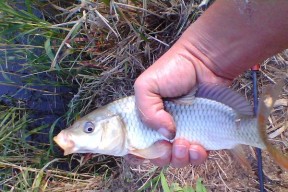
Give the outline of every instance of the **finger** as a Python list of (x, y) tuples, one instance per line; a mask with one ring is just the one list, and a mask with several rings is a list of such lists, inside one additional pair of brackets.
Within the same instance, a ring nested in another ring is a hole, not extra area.
[(194, 165), (198, 165), (204, 163), (204, 162), (208, 157), (208, 153), (201, 145), (191, 144), (189, 148), (189, 155), (190, 163)]
[(146, 159), (130, 154), (126, 155), (125, 154), (124, 159), (131, 165), (141, 165), (144, 161)]
[(172, 151), (172, 155), (171, 164), (173, 167), (179, 168), (187, 166), (189, 163), (189, 150), (190, 144), (187, 140), (181, 139), (176, 139), (173, 143)]
[(172, 143), (171, 143), (167, 141), (161, 141), (159, 142), (163, 142), (163, 144), (167, 145), (167, 150), (164, 155), (156, 159), (151, 159), (150, 162), (157, 166), (162, 167), (169, 165), (171, 161), (172, 149)]
[(145, 73), (136, 80), (134, 87), (135, 89), (135, 95), (136, 103), (139, 114), (141, 118), (144, 122), (146, 124), (151, 128), (156, 130), (167, 138), (172, 140), (175, 136), (175, 125), (174, 121), (172, 117), (169, 113), (164, 110), (164, 106), (162, 98), (158, 94), (154, 93), (156, 92), (154, 87), (157, 86), (149, 77), (145, 78)]

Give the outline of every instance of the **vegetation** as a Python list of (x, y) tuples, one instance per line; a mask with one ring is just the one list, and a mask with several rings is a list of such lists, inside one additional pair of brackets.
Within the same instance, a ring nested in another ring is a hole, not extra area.
[[(145, 161), (142, 165), (130, 165), (122, 158), (117, 158), (95, 154), (62, 156), (62, 151), (53, 144), (52, 137), (72, 122), (77, 117), (113, 100), (133, 93), (133, 85), (135, 78), (171, 46), (186, 28), (202, 14), (204, 10), (198, 7), (200, 1), (162, 1), (158, 0), (146, 1), (94, 1), (90, 0), (72, 1), (51, 0), (47, 1), (29, 0), (18, 1), (14, 0), (0, 0), (0, 70), (2, 75), (0, 79), (1, 94), (0, 101), (0, 190), (7, 191), (81, 191), (85, 190), (120, 191), (164, 191), (203, 192), (207, 190), (256, 191), (258, 184), (256, 175), (247, 175), (227, 153), (227, 151), (211, 152), (209, 160), (205, 164), (198, 166), (190, 166), (180, 169), (169, 167), (161, 169)], [(287, 107), (288, 91), (287, 84), (270, 119), (268, 130), (273, 141), (283, 152), (287, 151)], [(283, 72), (288, 72), (288, 53), (287, 51), (266, 60), (259, 75), (259, 91), (268, 84), (273, 83), (283, 76)], [(267, 181), (265, 186), (268, 191), (284, 191), (288, 189), (288, 174), (275, 165), (266, 153), (264, 153), (264, 173)], [(252, 83), (249, 71), (235, 81), (232, 88), (244, 94), (248, 99), (252, 99)], [(248, 147), (249, 160), (255, 168), (254, 151)]]

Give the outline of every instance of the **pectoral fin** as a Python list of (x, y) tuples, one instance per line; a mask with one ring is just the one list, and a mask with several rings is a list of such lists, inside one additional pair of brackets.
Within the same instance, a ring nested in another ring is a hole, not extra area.
[(164, 155), (165, 155), (166, 151), (171, 149), (167, 143), (163, 142), (158, 142), (149, 147), (144, 149), (133, 149), (129, 151), (129, 153), (134, 155), (140, 157), (147, 159), (155, 159), (160, 157)]

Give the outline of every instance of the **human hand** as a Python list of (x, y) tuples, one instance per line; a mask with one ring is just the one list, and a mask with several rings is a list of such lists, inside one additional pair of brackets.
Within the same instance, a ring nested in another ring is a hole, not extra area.
[[(197, 83), (205, 82), (226, 84), (231, 81), (217, 76), (211, 71), (199, 60), (186, 49), (184, 40), (180, 39), (177, 43), (160, 58), (150, 67), (139, 76), (135, 83), (135, 93), (136, 103), (142, 120), (150, 127), (156, 130), (169, 139), (174, 139), (176, 130), (174, 121), (171, 115), (165, 111), (162, 98), (170, 98), (182, 96), (190, 92), (195, 87)], [(160, 158), (151, 160), (155, 165), (164, 166), (171, 163), (175, 167), (183, 167), (189, 164), (200, 164), (204, 162), (207, 157), (207, 153), (204, 148), (197, 144), (193, 144), (184, 139), (176, 139), (172, 144), (169, 142), (165, 142), (168, 148), (165, 154)]]

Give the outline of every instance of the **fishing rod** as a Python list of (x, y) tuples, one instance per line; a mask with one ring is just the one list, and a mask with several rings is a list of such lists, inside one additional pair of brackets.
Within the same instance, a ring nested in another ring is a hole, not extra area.
[[(254, 112), (255, 116), (257, 114), (258, 106), (258, 83), (257, 74), (260, 68), (260, 64), (257, 64), (251, 68), (252, 74), (253, 88), (253, 92), (254, 108)], [(257, 168), (259, 183), (259, 188), (260, 192), (265, 192), (264, 185), (263, 169), (262, 158), (262, 152), (260, 148), (256, 148), (257, 160)]]

